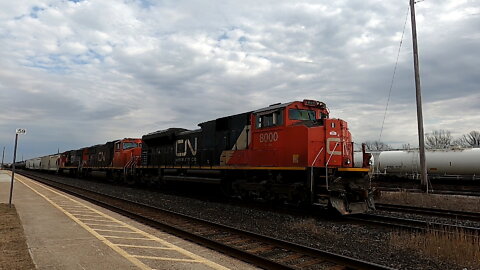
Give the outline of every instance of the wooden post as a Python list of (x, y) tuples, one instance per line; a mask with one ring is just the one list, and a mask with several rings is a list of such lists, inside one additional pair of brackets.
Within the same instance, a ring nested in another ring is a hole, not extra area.
[(421, 185), (424, 190), (428, 193), (428, 188), (427, 173), (425, 157), (425, 146), (424, 137), (423, 118), (422, 106), (421, 93), (421, 89), (420, 78), (418, 53), (417, 40), (416, 25), (415, 14), (415, 0), (410, 0), (411, 19), (412, 29), (413, 52), (415, 77), (416, 93), (417, 117), (419, 144), (420, 165), (421, 169)]

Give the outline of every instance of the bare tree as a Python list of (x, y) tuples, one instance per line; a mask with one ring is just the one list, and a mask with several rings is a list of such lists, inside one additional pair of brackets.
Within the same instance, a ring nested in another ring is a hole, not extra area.
[(402, 144), (402, 147), (400, 149), (406, 150), (410, 150), (411, 148), (411, 147), (410, 143), (405, 143), (407, 144)]
[(378, 141), (368, 141), (364, 143), (366, 144), (366, 150), (369, 151), (380, 151), (391, 150), (392, 148), (391, 146), (382, 142)]
[(472, 131), (467, 134), (464, 134), (458, 141), (459, 144), (464, 147), (479, 148), (480, 148), (480, 132), (478, 131)]
[(428, 149), (443, 149), (448, 148), (454, 145), (453, 137), (451, 135), (450, 131), (445, 130), (441, 129), (442, 130), (435, 130), (430, 133), (425, 134), (425, 147)]

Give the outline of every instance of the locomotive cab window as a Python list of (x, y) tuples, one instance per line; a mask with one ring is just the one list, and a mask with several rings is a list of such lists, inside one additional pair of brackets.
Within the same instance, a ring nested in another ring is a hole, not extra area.
[(276, 126), (279, 126), (283, 124), (283, 110), (277, 110), (279, 111), (275, 111), (256, 115), (256, 127), (259, 128), (264, 128)]
[(292, 120), (304, 120), (302, 121), (309, 120), (316, 120), (316, 116), (315, 111), (311, 110), (293, 109), (289, 109), (289, 119)]
[(134, 148), (138, 146), (138, 144), (133, 142), (124, 142), (123, 145), (123, 150)]

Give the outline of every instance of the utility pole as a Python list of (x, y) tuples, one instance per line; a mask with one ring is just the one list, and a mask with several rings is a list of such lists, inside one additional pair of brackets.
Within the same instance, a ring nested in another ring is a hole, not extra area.
[(424, 190), (428, 193), (428, 188), (427, 173), (425, 157), (425, 146), (424, 137), (423, 118), (422, 105), (421, 94), (421, 90), (419, 66), (418, 54), (417, 39), (416, 25), (415, 14), (415, 0), (410, 0), (411, 21), (412, 29), (413, 52), (415, 77), (416, 93), (417, 117), (419, 144), (420, 165), (421, 169), (421, 185)]
[(4, 159), (5, 149), (5, 145), (3, 148), (2, 159), (1, 168), (0, 169), (3, 169), (4, 165)]

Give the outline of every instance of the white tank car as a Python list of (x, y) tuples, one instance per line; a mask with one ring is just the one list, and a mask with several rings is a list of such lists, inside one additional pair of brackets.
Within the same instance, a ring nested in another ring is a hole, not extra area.
[[(439, 177), (454, 177), (461, 176), (465, 178), (475, 179), (480, 178), (480, 148), (472, 149), (437, 150), (426, 151), (426, 162), (427, 172), (432, 178)], [(380, 174), (389, 174), (401, 176), (418, 177), (420, 171), (419, 154), (418, 150), (410, 150), (406, 151), (382, 151), (376, 160), (377, 163), (375, 167)]]
[[(354, 167), (357, 168), (362, 168), (363, 166), (363, 152), (354, 152)], [(375, 158), (375, 154), (373, 153), (371, 153), (372, 155), (369, 161), (369, 165), (370, 163), (371, 167), (373, 167)]]

